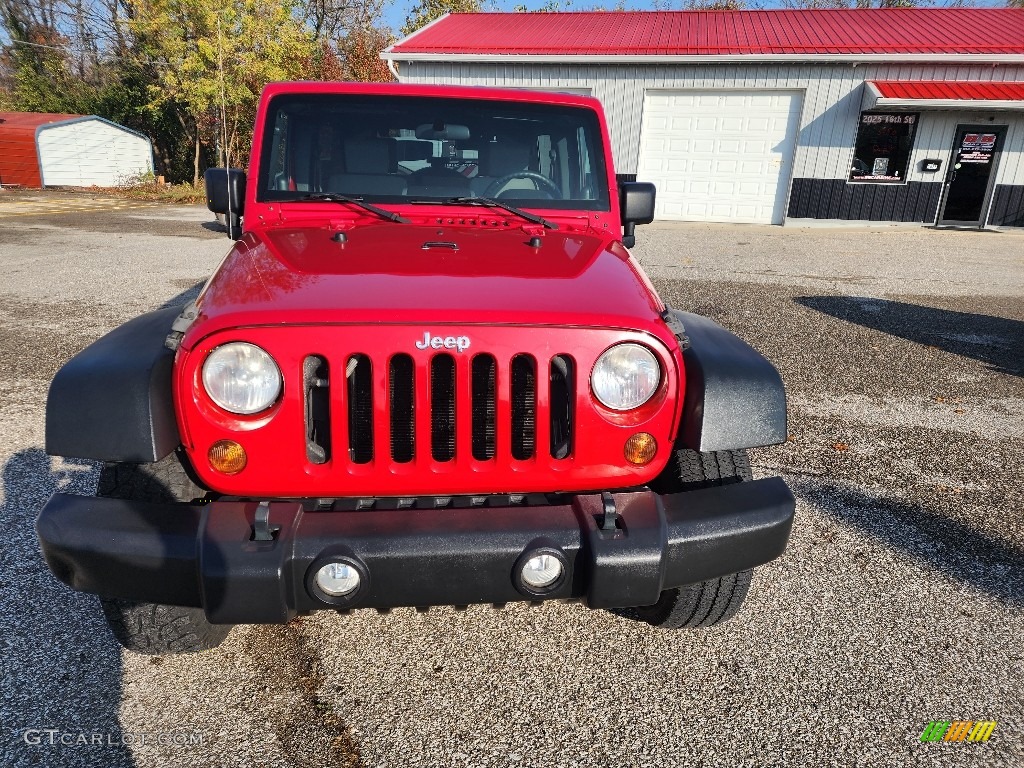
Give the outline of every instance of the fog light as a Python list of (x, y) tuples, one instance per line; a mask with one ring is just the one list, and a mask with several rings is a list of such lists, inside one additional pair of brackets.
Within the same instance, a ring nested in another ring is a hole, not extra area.
[(225, 474), (236, 474), (244, 469), (247, 463), (247, 458), (245, 450), (239, 443), (229, 440), (221, 440), (214, 443), (208, 451), (208, 459), (212, 469)]
[(551, 586), (561, 578), (563, 571), (562, 562), (555, 556), (551, 554), (538, 554), (527, 559), (522, 568), (521, 573), (522, 582), (529, 588), (540, 590)]
[(642, 432), (632, 435), (626, 442), (624, 448), (624, 456), (629, 463), (637, 465), (643, 465), (649, 463), (655, 456), (657, 449), (656, 439), (649, 433)]
[(315, 580), (318, 588), (330, 597), (341, 597), (349, 595), (359, 588), (361, 579), (359, 572), (352, 565), (342, 562), (333, 562), (322, 566), (316, 573)]

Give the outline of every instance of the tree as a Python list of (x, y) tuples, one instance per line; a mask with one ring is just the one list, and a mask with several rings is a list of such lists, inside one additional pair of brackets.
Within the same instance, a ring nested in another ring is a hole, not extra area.
[(248, 127), (252, 125), (259, 94), (266, 82), (302, 78), (317, 54), (317, 45), (298, 19), (292, 0), (230, 0), (224, 4), (215, 0), (132, 0), (133, 17), (129, 25), (135, 40), (136, 55), (155, 63), (159, 69), (158, 82), (148, 88), (148, 107), (154, 114), (169, 107), (193, 142), (193, 183), (198, 184), (205, 149), (219, 161), (241, 166), (246, 162), (252, 141)]
[(481, 11), (482, 5), (480, 0), (418, 0), (417, 4), (412, 8), (400, 32), (402, 36), (407, 36), (433, 21), (449, 13), (472, 13)]
[(317, 40), (333, 42), (345, 38), (354, 33), (361, 32), (378, 27), (384, 10), (385, 0), (304, 0), (299, 7), (300, 18)]
[(384, 60), (380, 56), (381, 52), (396, 40), (389, 30), (369, 27), (351, 31), (346, 37), (339, 41), (339, 51), (343, 64), (342, 75), (339, 79), (367, 82), (386, 82), (394, 79)]

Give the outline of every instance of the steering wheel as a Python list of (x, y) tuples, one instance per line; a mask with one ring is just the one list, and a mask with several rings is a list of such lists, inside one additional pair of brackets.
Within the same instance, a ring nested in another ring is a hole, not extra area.
[(502, 188), (508, 182), (515, 179), (528, 179), (533, 181), (538, 190), (542, 189), (550, 194), (553, 199), (562, 199), (562, 194), (558, 187), (549, 179), (541, 174), (534, 172), (525, 170), (521, 170), (503, 176), (493, 181), (486, 189), (483, 194), (484, 197), (494, 197)]

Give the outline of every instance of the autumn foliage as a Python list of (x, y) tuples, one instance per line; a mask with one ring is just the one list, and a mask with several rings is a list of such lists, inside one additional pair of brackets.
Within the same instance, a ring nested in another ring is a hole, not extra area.
[(205, 167), (225, 163), (244, 168), (250, 151), (252, 123), (259, 95), (266, 82), (293, 79), (383, 81), (393, 79), (379, 52), (395, 41), (392, 32), (380, 23), (385, 0), (0, 0), (0, 63), (0, 110), (97, 114), (144, 133), (153, 139), (158, 173), (173, 181), (198, 181)]

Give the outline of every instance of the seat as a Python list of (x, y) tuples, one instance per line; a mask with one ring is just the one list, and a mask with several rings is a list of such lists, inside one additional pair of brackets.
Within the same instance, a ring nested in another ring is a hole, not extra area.
[[(530, 170), (531, 149), (527, 144), (511, 140), (504, 140), (483, 144), (479, 151), (479, 162), (480, 174), (469, 181), (474, 195), (484, 196), (488, 188), (498, 179), (511, 173)], [(535, 184), (527, 179), (513, 179), (506, 183), (501, 189), (494, 192), (494, 196), (510, 190), (536, 190)]]
[(328, 176), (328, 189), (324, 191), (350, 195), (372, 195), (401, 196), (406, 194), (407, 188), (406, 180), (397, 174), (397, 149), (393, 140), (373, 138), (347, 139), (344, 145), (344, 172), (331, 172)]
[(471, 191), (470, 180), (457, 171), (441, 166), (432, 165), (414, 172), (407, 177), (409, 196), (450, 197), (456, 197), (469, 196)]

